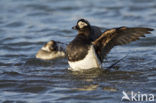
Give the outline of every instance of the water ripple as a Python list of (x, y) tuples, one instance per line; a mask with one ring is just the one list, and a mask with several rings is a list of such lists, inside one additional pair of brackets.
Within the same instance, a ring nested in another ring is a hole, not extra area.
[[(76, 24), (77, 19), (82, 18), (87, 18), (91, 23), (100, 27), (103, 31), (112, 27), (125, 26), (133, 27), (139, 26), (156, 28), (155, 24), (156, 20), (156, 0), (87, 0), (83, 1), (79, 0), (65, 0), (67, 1), (59, 0), (1, 0), (0, 3), (0, 45), (0, 93), (1, 103), (11, 103), (15, 102), (20, 103), (39, 103), (64, 102), (66, 103), (71, 102), (86, 102), (91, 103), (96, 102), (121, 103), (121, 98), (120, 96), (123, 90), (128, 91), (140, 91), (144, 93), (149, 92), (155, 94), (156, 90), (155, 86), (156, 84), (155, 80), (156, 60), (156, 42), (155, 31), (140, 40), (124, 46), (114, 47), (103, 64), (103, 70), (96, 70), (84, 72), (73, 72), (66, 70), (69, 66), (67, 60), (44, 61), (35, 58), (35, 54), (47, 41), (52, 40), (62, 41), (63, 42), (68, 43), (76, 36), (77, 32), (70, 28)], [(115, 66), (111, 71), (103, 71), (109, 66), (129, 53), (129, 55)]]

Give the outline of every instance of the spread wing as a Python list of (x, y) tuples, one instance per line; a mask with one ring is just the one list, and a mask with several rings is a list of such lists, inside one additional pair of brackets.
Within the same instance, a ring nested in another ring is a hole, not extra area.
[(149, 31), (153, 31), (153, 29), (149, 28), (137, 27), (133, 28), (123, 27), (119, 27), (121, 28), (115, 28), (107, 30), (98, 38), (93, 42), (92, 42), (98, 55), (98, 56), (100, 59), (102, 61), (113, 47), (119, 45), (127, 44), (133, 41), (135, 41), (139, 39), (141, 37), (146, 37), (143, 35), (148, 34), (152, 33)]

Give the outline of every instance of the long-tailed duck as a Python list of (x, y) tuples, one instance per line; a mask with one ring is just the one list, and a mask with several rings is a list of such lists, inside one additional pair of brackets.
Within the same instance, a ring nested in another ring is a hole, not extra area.
[(59, 58), (65, 58), (66, 56), (66, 51), (65, 53), (66, 45), (66, 44), (56, 41), (52, 40), (48, 42), (37, 52), (36, 57), (37, 58), (44, 60), (51, 60)]
[(70, 70), (76, 71), (81, 70), (85, 70), (93, 68), (101, 68), (101, 64), (103, 61), (103, 60), (109, 52), (114, 46), (126, 44), (130, 43), (130, 42), (138, 40), (141, 37), (145, 37), (144, 34), (150, 34), (150, 31), (154, 30), (150, 28), (138, 27), (128, 28), (130, 27), (121, 27), (117, 28), (109, 29), (102, 33), (101, 36), (93, 38), (92, 38), (94, 34), (92, 32), (90, 23), (86, 20), (85, 19), (81, 19), (79, 20), (78, 20), (77, 24), (74, 28), (78, 31), (78, 35), (76, 36), (74, 40), (73, 40), (68, 44), (66, 49), (68, 60), (68, 62), (70, 66)]

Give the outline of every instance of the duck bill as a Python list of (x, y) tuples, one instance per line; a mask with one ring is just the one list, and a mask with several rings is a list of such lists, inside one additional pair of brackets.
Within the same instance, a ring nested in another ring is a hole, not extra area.
[(77, 26), (73, 26), (72, 28), (73, 30), (77, 30)]

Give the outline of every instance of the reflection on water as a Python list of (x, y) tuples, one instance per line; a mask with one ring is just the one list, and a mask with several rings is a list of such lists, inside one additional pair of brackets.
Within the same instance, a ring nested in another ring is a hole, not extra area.
[[(59, 41), (69, 42), (76, 36), (76, 32), (70, 28), (76, 23), (77, 19), (83, 17), (89, 20), (93, 24), (101, 27), (103, 31), (106, 29), (118, 26), (144, 26), (156, 29), (156, 0), (84, 0), (86, 1), (78, 0), (7, 0), (0, 0), (0, 66), (0, 103), (35, 103), (70, 102), (77, 103), (84, 102), (93, 103), (97, 102), (102, 103), (121, 103), (122, 90), (146, 93), (152, 93), (156, 95), (156, 90), (155, 85), (156, 75), (156, 40), (155, 31), (146, 37), (136, 42), (123, 46), (115, 47), (108, 56), (103, 65), (103, 70), (94, 70), (79, 72), (72, 72), (67, 70), (68, 66), (67, 60), (46, 61), (35, 59), (35, 54), (44, 44), (46, 42), (52, 39)], [(105, 71), (105, 69), (115, 62), (128, 54), (130, 54), (109, 71)]]
[(86, 84), (84, 87), (80, 88), (75, 88), (75, 90), (84, 91), (89, 91), (96, 90), (98, 87), (98, 85), (90, 85), (86, 86)]

